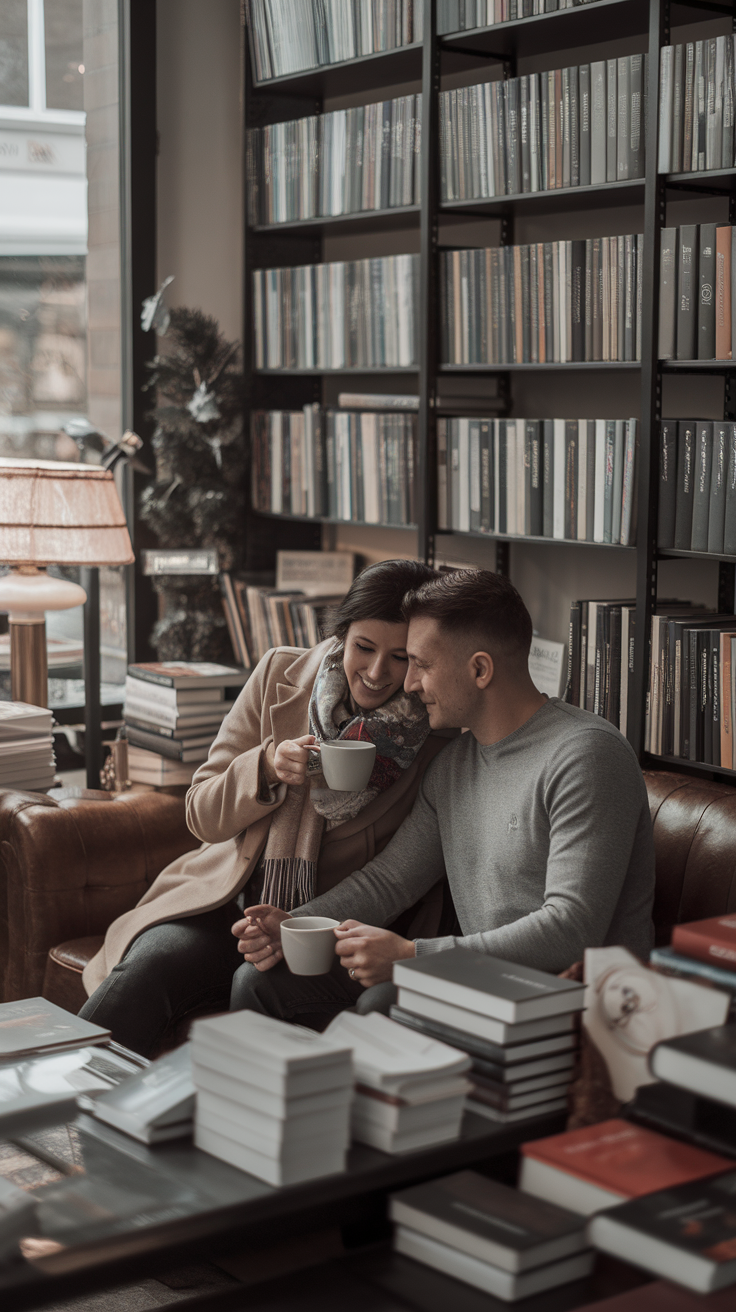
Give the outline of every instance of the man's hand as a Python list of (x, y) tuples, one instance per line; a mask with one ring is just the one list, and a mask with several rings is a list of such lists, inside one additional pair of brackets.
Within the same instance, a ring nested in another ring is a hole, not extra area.
[(393, 962), (415, 956), (415, 944), (388, 930), (369, 926), (353, 920), (346, 920), (334, 931), (338, 940), (336, 950), (343, 966), (349, 971), (350, 975), (365, 987), (391, 980)]
[(266, 971), (274, 966), (282, 957), (280, 930), (281, 922), (290, 918), (290, 914), (265, 903), (245, 909), (243, 918), (234, 924), (231, 931), (239, 940), (238, 951), (242, 953), (245, 961), (252, 962), (260, 972)]
[(269, 777), (269, 782), (277, 781), (296, 786), (306, 783), (309, 748), (319, 750), (319, 745), (313, 735), (307, 734), (293, 740), (284, 740), (275, 749), (272, 743), (266, 751), (266, 772)]

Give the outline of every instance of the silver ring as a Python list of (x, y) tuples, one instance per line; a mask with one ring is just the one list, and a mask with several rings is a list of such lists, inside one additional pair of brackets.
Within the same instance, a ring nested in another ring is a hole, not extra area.
[(352, 968), (349, 969), (349, 974), (351, 978), (355, 979), (355, 970)]

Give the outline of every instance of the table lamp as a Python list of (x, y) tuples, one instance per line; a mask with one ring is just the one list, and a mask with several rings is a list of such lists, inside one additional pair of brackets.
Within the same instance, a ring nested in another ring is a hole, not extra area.
[(134, 559), (125, 518), (112, 473), (97, 466), (47, 461), (31, 461), (0, 458), (0, 563), (11, 565), (10, 573), (0, 578), (0, 610), (9, 612), (12, 699), (44, 707), (48, 705), (48, 682), (45, 611), (61, 610), (83, 604), (87, 599), (86, 591), (77, 584), (47, 575), (46, 565), (129, 565)]

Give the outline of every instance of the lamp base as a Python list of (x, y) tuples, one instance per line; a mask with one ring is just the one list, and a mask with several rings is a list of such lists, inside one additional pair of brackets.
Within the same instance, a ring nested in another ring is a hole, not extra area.
[(46, 632), (45, 620), (43, 616), (34, 620), (10, 620), (11, 686), (11, 699), (44, 708), (48, 706), (48, 678)]

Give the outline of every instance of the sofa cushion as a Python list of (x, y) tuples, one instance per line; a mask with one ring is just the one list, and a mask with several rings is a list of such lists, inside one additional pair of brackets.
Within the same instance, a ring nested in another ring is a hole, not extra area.
[(88, 998), (82, 982), (82, 971), (87, 963), (103, 944), (103, 936), (97, 935), (68, 941), (50, 949), (46, 964), (42, 994), (48, 1000), (76, 1014)]

